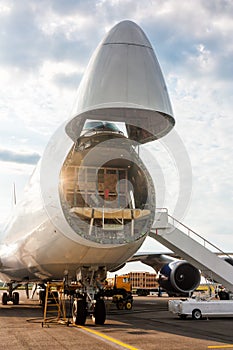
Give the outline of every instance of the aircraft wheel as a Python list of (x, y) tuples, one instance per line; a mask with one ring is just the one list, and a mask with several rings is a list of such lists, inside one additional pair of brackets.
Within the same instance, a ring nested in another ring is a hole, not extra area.
[(86, 301), (83, 299), (77, 299), (75, 300), (74, 301), (72, 311), (73, 323), (77, 325), (84, 325), (86, 321), (87, 312), (86, 307)]
[(12, 302), (13, 300), (13, 305), (18, 305), (19, 303), (19, 293), (18, 292), (14, 292), (13, 294), (13, 298)]
[(102, 325), (105, 323), (106, 317), (106, 311), (105, 304), (103, 299), (100, 299), (96, 301), (94, 312), (94, 318), (95, 324)]
[(201, 311), (198, 309), (194, 309), (192, 313), (192, 318), (196, 320), (200, 320), (202, 317)]
[(127, 310), (131, 310), (132, 308), (132, 302), (131, 301), (127, 301), (125, 305), (125, 309)]
[(8, 300), (8, 296), (6, 292), (4, 292), (2, 296), (2, 305), (7, 305)]

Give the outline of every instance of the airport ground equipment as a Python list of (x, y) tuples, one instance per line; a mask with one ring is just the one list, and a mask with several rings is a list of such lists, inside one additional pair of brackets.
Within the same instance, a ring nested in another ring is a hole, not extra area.
[(49, 282), (47, 283), (45, 291), (42, 292), (45, 293), (45, 294), (43, 302), (43, 317), (42, 326), (56, 323), (69, 325), (69, 321), (66, 316), (66, 308), (65, 297), (64, 282), (58, 281), (52, 281), (54, 282)]
[(116, 304), (116, 307), (120, 310), (126, 309), (127, 310), (131, 310), (133, 305), (133, 297), (131, 292), (127, 292), (124, 288), (114, 288), (110, 289), (106, 289), (104, 292), (104, 296), (108, 298), (112, 298), (112, 302)]
[(104, 296), (107, 298), (112, 298), (112, 302), (116, 304), (116, 305), (119, 310), (127, 309), (125, 310), (131, 310), (133, 305), (132, 287), (129, 274), (125, 274), (127, 275), (120, 275), (122, 276), (115, 275), (114, 278), (108, 278), (105, 285), (104, 292)]
[[(219, 255), (226, 256), (226, 254), (214, 245), (192, 230), (168, 214), (167, 210), (163, 209), (156, 213), (156, 220), (149, 235), (165, 246), (170, 249), (180, 257), (186, 260), (199, 270), (200, 268), (202, 275), (203, 275), (210, 280), (215, 281), (223, 285), (228, 292), (233, 292), (233, 266), (223, 259), (219, 257)], [(226, 257), (232, 261), (230, 256)]]
[(127, 292), (132, 292), (132, 287), (130, 278), (130, 274), (119, 275), (119, 277), (116, 273), (114, 277), (110, 277), (106, 279), (104, 288), (107, 290), (115, 288), (116, 289), (123, 289)]
[(233, 300), (219, 300), (215, 299), (203, 300), (196, 298), (195, 299), (177, 300), (169, 300), (168, 305), (168, 310), (174, 314), (178, 315), (181, 319), (185, 319), (189, 316), (196, 320), (200, 320), (203, 317), (233, 317)]

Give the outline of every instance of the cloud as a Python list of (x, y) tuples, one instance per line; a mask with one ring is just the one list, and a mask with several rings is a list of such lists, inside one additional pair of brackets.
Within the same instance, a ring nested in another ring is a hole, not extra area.
[(28, 164), (36, 164), (40, 158), (40, 156), (37, 152), (29, 153), (18, 152), (14, 151), (5, 149), (0, 149), (0, 161), (7, 162), (19, 163)]
[(51, 1), (51, 6), (53, 10), (61, 15), (72, 15), (76, 13), (78, 13), (81, 15), (86, 15), (90, 14), (90, 8), (91, 8), (93, 12), (95, 8), (98, 3), (98, 1), (92, 0), (85, 0), (87, 1), (79, 0), (69, 0), (68, 2), (65, 0), (55, 0)]
[(65, 88), (73, 90), (77, 88), (77, 81), (78, 83), (81, 79), (81, 78), (80, 74), (72, 73), (67, 74), (65, 73), (58, 73), (54, 75), (53, 80), (56, 86), (66, 87)]
[(195, 9), (187, 2), (177, 1), (179, 2), (165, 1), (161, 2), (158, 11), (152, 11), (158, 2), (155, 0), (151, 6), (150, 16), (146, 19), (141, 17), (140, 21), (155, 46), (155, 50), (159, 53), (159, 60), (162, 64), (163, 69), (167, 72), (174, 70), (178, 74), (188, 75), (196, 80), (207, 77), (213, 81), (215, 78), (226, 80), (231, 79), (232, 75), (233, 49), (232, 40), (231, 40), (233, 28), (232, 20), (233, 10), (232, 2), (228, 1), (205, 1), (197, 0), (195, 3)]
[[(0, 53), (1, 51), (0, 58), (1, 63), (18, 67), (31, 68), (36, 68), (38, 64), (43, 58), (44, 37), (40, 31), (36, 24), (35, 17), (31, 6), (27, 6), (23, 0), (20, 5), (12, 1), (12, 6), (8, 12), (1, 14), (1, 19), (0, 24), (1, 28)], [(36, 54), (40, 52), (40, 55)]]
[[(46, 60), (56, 63), (61, 62), (71, 62), (78, 67), (84, 67), (96, 45), (103, 36), (106, 30), (119, 21), (126, 18), (134, 20), (143, 27), (159, 54), (159, 58), (165, 71), (169, 73), (175, 67), (177, 74), (184, 72), (194, 78), (208, 77), (209, 79), (220, 78), (224, 80), (231, 80), (233, 66), (232, 23), (233, 8), (230, 1), (208, 1), (196, 0), (195, 5), (195, 11), (188, 3), (179, 1), (179, 11), (177, 11), (177, 2), (167, 1), (150, 1), (145, 4), (140, 1), (136, 0), (133, 7), (131, 0), (119, 1), (76, 1), (52, 0), (42, 2), (12, 1), (9, 11), (0, 13), (0, 62), (5, 65), (12, 66), (28, 72), (40, 70)], [(65, 84), (69, 90), (70, 79), (53, 79), (54, 83)]]
[(69, 18), (64, 17), (64, 13), (58, 15), (51, 10), (50, 6), (50, 2), (41, 1), (39, 5), (35, 0), (29, 3), (25, 1), (18, 2), (12, 1), (9, 11), (0, 12), (0, 62), (5, 65), (16, 67), (22, 70), (29, 71), (34, 71), (40, 68), (45, 59), (64, 61), (66, 60), (76, 62), (77, 60), (85, 62), (87, 58), (87, 52), (88, 42), (85, 41), (80, 33), (85, 32), (85, 26), (79, 33), (80, 27), (77, 17)]

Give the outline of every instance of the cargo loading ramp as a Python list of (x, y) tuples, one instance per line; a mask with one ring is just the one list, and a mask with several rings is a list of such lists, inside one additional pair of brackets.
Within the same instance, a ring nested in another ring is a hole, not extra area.
[(156, 219), (153, 225), (149, 236), (153, 238), (183, 259), (191, 263), (192, 265), (201, 270), (203, 276), (211, 280), (213, 280), (221, 284), (229, 291), (233, 292), (233, 266), (218, 256), (221, 255), (233, 259), (217, 247), (195, 232), (171, 216), (166, 209), (156, 211)]

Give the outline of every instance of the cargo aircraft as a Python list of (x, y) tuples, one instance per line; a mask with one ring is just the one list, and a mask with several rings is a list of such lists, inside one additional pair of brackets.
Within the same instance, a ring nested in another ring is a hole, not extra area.
[[(84, 324), (88, 310), (94, 310), (95, 322), (102, 325), (105, 321), (106, 315), (101, 289), (108, 271), (116, 271), (136, 253), (150, 232), (155, 217), (156, 195), (152, 178), (138, 152), (140, 145), (159, 139), (168, 133), (175, 124), (171, 105), (163, 76), (152, 46), (141, 28), (133, 22), (127, 20), (119, 23), (112, 28), (94, 52), (79, 87), (74, 116), (60, 126), (50, 140), (26, 187), (23, 199), (16, 205), (11, 218), (0, 235), (0, 279), (8, 285), (8, 291), (2, 294), (2, 304), (12, 301), (15, 305), (19, 303), (19, 294), (13, 290), (20, 284), (35, 283), (64, 279), (75, 284), (76, 294), (73, 305), (73, 319), (76, 324)], [(177, 266), (173, 266), (173, 278), (167, 277), (176, 289), (176, 277), (180, 282), (180, 290), (186, 293), (184, 281), (191, 278), (193, 289), (199, 284), (199, 271), (193, 267), (196, 273), (187, 275), (176, 273), (182, 261)], [(171, 269), (166, 263), (164, 269)]]

